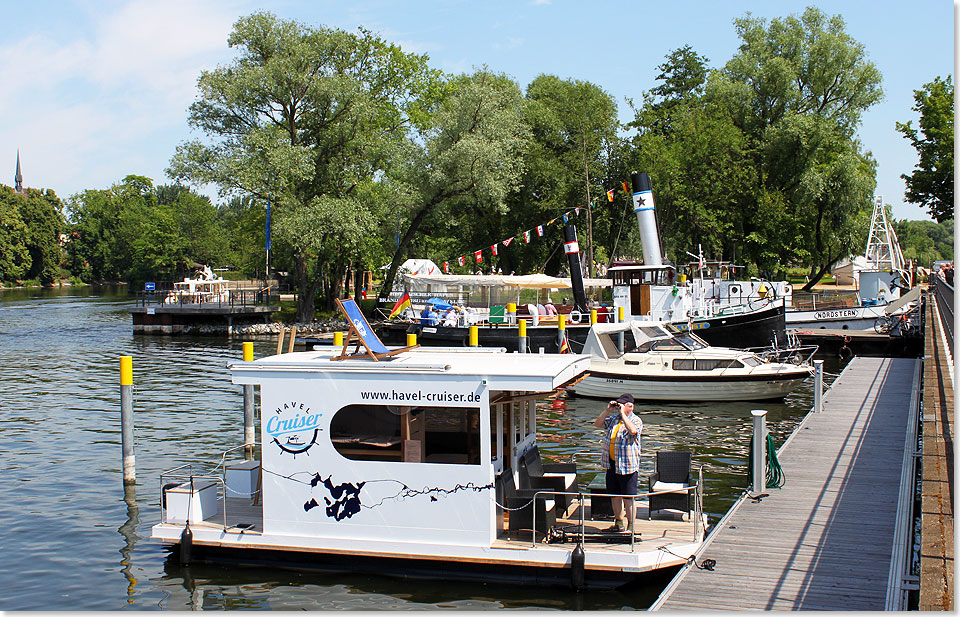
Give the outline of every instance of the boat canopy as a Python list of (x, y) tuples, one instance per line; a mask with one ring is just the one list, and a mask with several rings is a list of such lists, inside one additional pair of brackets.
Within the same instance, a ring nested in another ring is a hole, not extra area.
[(614, 341), (614, 337), (620, 333), (631, 334), (637, 346), (652, 340), (673, 338), (674, 334), (661, 322), (636, 320), (631, 320), (626, 322), (616, 323), (599, 323), (592, 325), (583, 349), (583, 354), (588, 354), (597, 359), (608, 360), (618, 358), (621, 354)]

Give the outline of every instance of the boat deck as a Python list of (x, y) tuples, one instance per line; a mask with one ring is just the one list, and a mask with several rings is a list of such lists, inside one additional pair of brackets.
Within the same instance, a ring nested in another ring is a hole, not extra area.
[[(620, 553), (662, 551), (672, 543), (687, 544), (694, 541), (694, 530), (689, 513), (684, 514), (677, 511), (660, 511), (654, 520), (647, 520), (647, 502), (638, 501), (634, 533), (635, 537), (632, 547), (629, 533), (611, 533), (603, 531), (612, 525), (613, 521), (609, 516), (592, 519), (589, 503), (584, 505), (584, 548), (588, 551), (600, 550)], [(499, 537), (491, 544), (491, 548), (509, 549), (552, 548), (569, 552), (570, 546), (576, 544), (580, 536), (580, 504), (575, 500), (563, 517), (558, 517), (555, 529), (564, 531), (565, 540), (547, 544), (539, 533), (535, 544), (532, 540), (530, 532), (508, 532), (505, 527)], [(228, 497), (226, 507), (229, 532), (256, 535), (263, 533), (262, 506), (253, 503), (252, 498), (240, 497)], [(220, 530), (224, 528), (224, 515), (223, 500), (220, 500), (215, 514), (199, 522), (191, 521), (191, 528), (207, 528)]]

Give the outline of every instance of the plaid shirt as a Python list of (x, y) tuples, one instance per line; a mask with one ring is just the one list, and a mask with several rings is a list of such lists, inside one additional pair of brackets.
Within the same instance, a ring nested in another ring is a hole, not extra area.
[[(629, 419), (637, 429), (637, 435), (631, 435), (625, 426), (621, 426), (616, 436), (614, 447), (616, 464), (614, 470), (617, 474), (626, 475), (638, 471), (640, 463), (640, 438), (642, 430), (642, 420), (632, 412)], [(611, 437), (620, 417), (619, 413), (609, 415), (606, 419), (604, 424), (606, 432), (603, 443), (601, 464), (604, 469), (610, 469), (609, 453)]]

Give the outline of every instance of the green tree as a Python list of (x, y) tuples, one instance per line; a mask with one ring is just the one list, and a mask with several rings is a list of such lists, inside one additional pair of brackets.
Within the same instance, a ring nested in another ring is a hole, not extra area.
[(190, 106), (189, 123), (207, 135), (208, 142), (192, 141), (180, 145), (170, 164), (170, 176), (185, 181), (216, 184), (223, 196), (253, 196), (261, 202), (272, 201), (273, 232), (291, 247), (293, 258), (292, 274), (298, 290), (297, 319), (308, 320), (313, 316), (317, 291), (324, 288), (324, 306), (331, 307), (348, 264), (357, 259), (364, 239), (375, 234), (379, 224), (370, 186), (406, 138), (410, 108), (433, 78), (424, 56), (409, 54), (362, 29), (354, 34), (335, 29), (307, 27), (263, 12), (238, 19), (227, 42), (240, 53), (229, 65), (201, 73), (198, 99)]
[(0, 275), (0, 282), (12, 282), (23, 278), (31, 264), (31, 256), (28, 247), (28, 228), (20, 216), (19, 203), (22, 199), (10, 186), (0, 186)]
[(923, 89), (914, 91), (915, 106), (911, 109), (920, 114), (919, 131), (913, 126), (913, 122), (896, 123), (897, 131), (910, 141), (919, 156), (919, 161), (912, 174), (900, 176), (906, 181), (907, 189), (905, 196), (907, 200), (927, 207), (931, 216), (939, 222), (954, 218), (954, 88), (951, 75), (944, 79), (938, 76), (931, 82), (924, 85)]
[(934, 261), (943, 260), (954, 260), (954, 228), (952, 219), (937, 223), (932, 221), (916, 220), (894, 220), (893, 224), (905, 259), (912, 259), (917, 266), (929, 267)]
[(881, 77), (875, 65), (867, 59), (864, 47), (847, 34), (841, 16), (828, 17), (816, 8), (808, 8), (802, 15), (769, 21), (748, 16), (734, 21), (742, 43), (738, 53), (724, 67), (723, 90), (732, 102), (734, 123), (745, 133), (756, 183), (744, 200), (740, 221), (746, 254), (764, 271), (786, 260), (816, 266), (815, 275), (805, 288), (809, 290), (836, 261), (849, 254), (859, 213), (870, 206), (875, 180), (875, 163), (854, 137), (863, 113), (882, 98)]
[[(507, 195), (516, 189), (522, 167), (522, 155), (526, 134), (520, 115), (522, 97), (518, 86), (511, 79), (481, 69), (471, 75), (460, 75), (449, 79), (427, 105), (422, 106), (415, 137), (409, 142), (406, 160), (392, 169), (387, 178), (401, 207), (397, 212), (405, 224), (380, 293), (381, 300), (390, 292), (395, 275), (416, 235), (433, 216), (440, 217), (448, 228), (479, 217), (489, 217), (504, 212)], [(453, 235), (462, 242), (469, 239), (461, 232)], [(459, 251), (467, 249), (460, 243)]]
[(22, 263), (24, 270), (21, 274), (22, 278), (37, 279), (44, 285), (53, 285), (60, 276), (63, 259), (61, 247), (61, 235), (64, 230), (63, 204), (52, 190), (26, 189), (25, 194), (16, 194), (11, 190), (0, 193), (0, 199), (10, 204), (18, 212), (19, 218), (26, 227), (21, 240), (30, 257)]

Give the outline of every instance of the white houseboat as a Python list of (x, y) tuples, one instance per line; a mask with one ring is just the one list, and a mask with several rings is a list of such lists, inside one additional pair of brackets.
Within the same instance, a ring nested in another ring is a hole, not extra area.
[(260, 460), (228, 462), (209, 472), (185, 465), (162, 473), (162, 521), (152, 528), (152, 539), (180, 547), (181, 561), (233, 561), (286, 568), (382, 572), (404, 576), (606, 588), (627, 584), (652, 572), (682, 566), (703, 542), (707, 522), (702, 510), (702, 480), (670, 489), (689, 495), (686, 510), (660, 510), (648, 521), (647, 494), (640, 494), (632, 533), (614, 534), (602, 531), (612, 522), (592, 512), (607, 496), (590, 495), (572, 463), (542, 464), (537, 445), (536, 400), (577, 379), (588, 368), (589, 356), (568, 354), (517, 354), (498, 349), (422, 348), (399, 352), (380, 361), (356, 357), (334, 361), (337, 351), (329, 349), (285, 354), (229, 365), (234, 384), (260, 385), (262, 413), (259, 430)]

